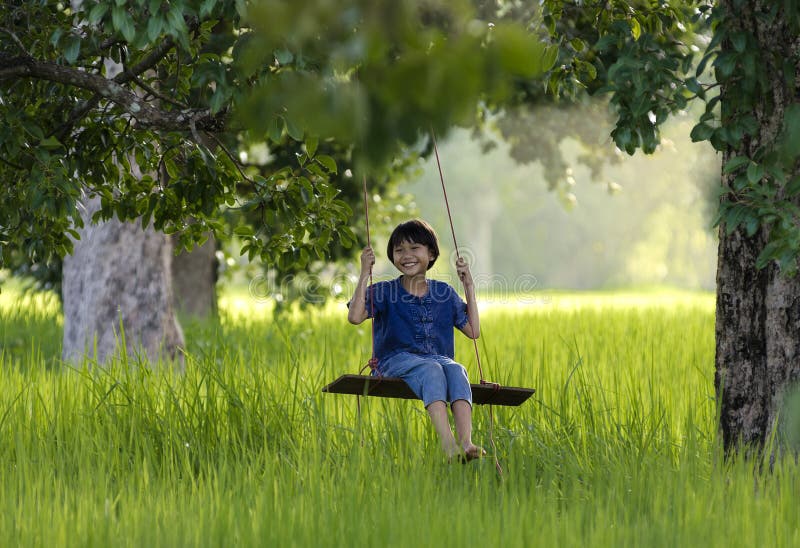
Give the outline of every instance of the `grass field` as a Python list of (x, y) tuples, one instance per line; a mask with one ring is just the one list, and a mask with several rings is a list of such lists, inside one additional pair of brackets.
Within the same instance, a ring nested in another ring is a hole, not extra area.
[[(322, 395), (319, 388), (340, 374), (357, 372), (369, 355), (369, 325), (349, 326), (341, 305), (275, 322), (245, 299), (226, 299), (219, 323), (187, 325), (186, 375), (152, 371), (132, 358), (105, 370), (67, 367), (59, 363), (60, 321), (56, 303), (46, 299), (20, 300), (13, 290), (0, 293), (0, 538), (5, 546), (766, 546), (800, 546), (800, 475), (792, 459), (776, 463), (772, 474), (758, 472), (758, 464), (743, 459), (723, 460), (717, 442), (713, 385), (713, 295), (666, 293), (551, 294), (520, 307), (517, 297), (486, 305), (482, 313), (482, 359), (487, 378), (506, 384), (537, 388), (536, 396), (519, 408), (494, 408), (494, 438), (503, 475), (497, 475), (492, 458), (466, 465), (446, 464), (420, 402), (362, 399), (360, 416), (353, 396)], [(475, 441), (490, 446), (488, 408), (477, 407)], [(455, 351), (476, 378), (471, 342), (461, 336)]]

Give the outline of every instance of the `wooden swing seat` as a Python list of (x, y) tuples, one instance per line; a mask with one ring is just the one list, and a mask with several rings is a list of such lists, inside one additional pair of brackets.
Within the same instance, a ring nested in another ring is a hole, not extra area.
[[(356, 395), (392, 398), (417, 399), (417, 397), (407, 384), (401, 378), (346, 374), (323, 387), (322, 391), (328, 393)], [(505, 386), (500, 386), (493, 384), (471, 384), (473, 400), (473, 404), (480, 404), (518, 406), (523, 403), (534, 394), (535, 389)]]

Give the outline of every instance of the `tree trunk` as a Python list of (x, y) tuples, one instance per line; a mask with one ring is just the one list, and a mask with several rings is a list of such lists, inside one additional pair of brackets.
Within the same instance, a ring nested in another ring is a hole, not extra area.
[(171, 264), (172, 252), (168, 237), (150, 228), (143, 230), (139, 223), (122, 223), (115, 219), (97, 224), (91, 224), (91, 215), (99, 209), (99, 198), (84, 201), (84, 228), (80, 230), (80, 240), (76, 241), (73, 254), (64, 258), (63, 275), (64, 337), (62, 357), (67, 362), (81, 361), (86, 355), (101, 365), (121, 353), (120, 342), (124, 331), (125, 349), (128, 355), (140, 355), (154, 365), (160, 359), (168, 359), (182, 369), (182, 356), (177, 350), (183, 343), (183, 337), (173, 311), (172, 302)]
[[(172, 257), (172, 279), (174, 295), (174, 306), (179, 313), (198, 318), (205, 318), (216, 316), (217, 310), (217, 295), (216, 290), (217, 274), (216, 239), (211, 235), (203, 245), (197, 246), (190, 251), (183, 250)], [(174, 246), (177, 238), (173, 238)]]
[[(740, 228), (727, 235), (723, 225), (720, 230), (717, 279), (715, 386), (720, 409), (720, 427), (726, 449), (730, 450), (742, 444), (762, 447), (776, 426), (785, 393), (800, 376), (800, 277), (787, 278), (774, 263), (761, 270), (756, 268), (756, 260), (769, 237), (764, 226), (751, 238)], [(796, 90), (788, 90), (782, 67), (783, 58), (795, 58), (800, 48), (800, 39), (788, 31), (780, 14), (772, 23), (756, 15), (762, 10), (761, 3), (751, 1), (736, 11), (736, 24), (753, 33), (759, 41), (762, 52), (772, 52), (776, 55), (761, 55), (762, 62), (768, 63), (773, 92), (770, 100), (773, 104), (754, 111), (759, 124), (759, 133), (751, 139), (745, 139), (738, 150), (729, 150), (723, 156), (723, 165), (734, 155), (750, 156), (761, 144), (773, 142), (780, 131), (785, 108), (797, 100)], [(722, 185), (729, 189), (733, 174), (722, 174)], [(723, 122), (727, 89), (722, 88)], [(730, 1), (719, 2), (722, 8), (733, 9)]]

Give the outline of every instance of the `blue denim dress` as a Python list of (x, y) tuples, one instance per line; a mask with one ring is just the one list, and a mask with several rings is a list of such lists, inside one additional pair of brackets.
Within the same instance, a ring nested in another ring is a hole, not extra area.
[(406, 292), (399, 277), (393, 280), (377, 283), (367, 288), (366, 308), (369, 316), (374, 311), (375, 333), (374, 338), (375, 354), (378, 359), (378, 371), (381, 375), (403, 378), (426, 407), (434, 401), (452, 402), (460, 399), (472, 402), (471, 390), (466, 371), (463, 366), (454, 361), (454, 328), (462, 328), (468, 321), (466, 304), (449, 284), (435, 280), (428, 280), (428, 291), (424, 296), (418, 297)]

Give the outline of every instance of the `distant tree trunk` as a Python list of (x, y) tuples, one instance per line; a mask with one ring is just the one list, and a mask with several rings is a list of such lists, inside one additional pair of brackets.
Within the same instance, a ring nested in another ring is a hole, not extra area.
[(477, 270), (481, 273), (488, 275), (494, 274), (493, 249), (493, 229), (497, 218), (501, 211), (498, 195), (492, 181), (482, 181), (480, 189), (482, 198), (477, 201), (478, 209), (473, 217), (475, 224), (473, 233), (475, 240)]
[[(787, 278), (774, 263), (761, 270), (756, 268), (756, 259), (764, 246), (768, 235), (763, 227), (752, 237), (738, 229), (729, 235), (722, 226), (720, 233), (717, 280), (716, 331), (716, 364), (715, 385), (721, 413), (720, 426), (726, 450), (743, 443), (761, 448), (775, 426), (787, 389), (800, 378), (800, 277)], [(773, 104), (754, 111), (760, 127), (757, 138), (744, 141), (739, 150), (729, 150), (724, 154), (723, 165), (734, 155), (749, 155), (762, 143), (773, 141), (781, 128), (784, 111), (791, 103), (798, 101), (797, 90), (787, 90), (782, 64), (784, 59), (797, 59), (800, 43), (799, 37), (788, 32), (780, 15), (770, 22), (758, 15), (760, 2), (747, 2), (736, 11), (738, 24), (752, 32), (757, 37), (763, 51), (770, 51), (775, 55), (761, 55), (762, 62), (770, 64)], [(722, 88), (723, 119), (726, 115), (725, 100), (727, 90)], [(722, 182), (726, 187), (732, 180), (731, 174), (723, 174)], [(719, 4), (733, 10), (730, 0)]]
[[(212, 234), (203, 245), (197, 246), (190, 251), (183, 250), (172, 257), (172, 278), (175, 308), (179, 313), (198, 318), (206, 318), (216, 316), (217, 310), (217, 295), (216, 288), (217, 276), (216, 241)], [(177, 244), (173, 237), (173, 245)]]
[(80, 240), (75, 242), (74, 253), (64, 259), (62, 288), (64, 315), (63, 360), (70, 362), (81, 361), (85, 356), (95, 358), (101, 366), (120, 352), (118, 344), (122, 336), (120, 325), (123, 330), (128, 355), (141, 354), (154, 363), (160, 358), (171, 360), (182, 369), (182, 356), (177, 350), (183, 343), (183, 337), (172, 307), (171, 258), (173, 253), (167, 236), (150, 228), (143, 230), (139, 223), (121, 223), (115, 219), (94, 225), (90, 221), (91, 215), (99, 209), (99, 198), (85, 201), (84, 228), (80, 230)]

